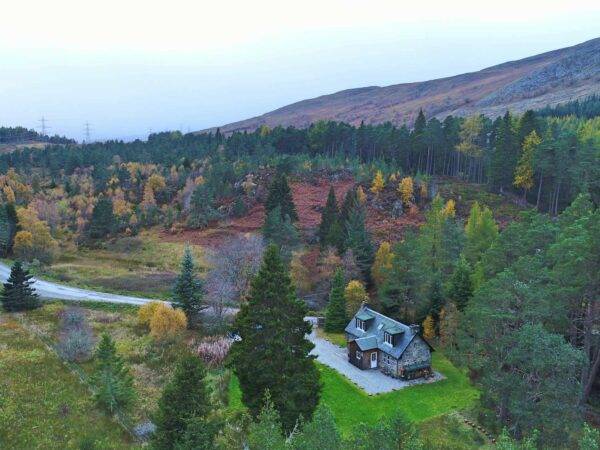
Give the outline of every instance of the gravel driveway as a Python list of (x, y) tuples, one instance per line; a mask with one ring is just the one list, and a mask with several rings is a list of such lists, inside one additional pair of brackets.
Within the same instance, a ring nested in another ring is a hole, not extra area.
[(307, 320), (313, 323), (313, 331), (308, 337), (316, 346), (310, 353), (317, 356), (317, 361), (334, 369), (370, 395), (385, 393), (400, 389), (417, 384), (423, 384), (435, 382), (445, 378), (440, 373), (435, 372), (433, 377), (428, 379), (420, 379), (408, 381), (404, 381), (385, 375), (376, 369), (368, 370), (362, 370), (349, 363), (347, 355), (347, 350), (333, 344), (327, 340), (318, 337), (314, 329), (316, 321), (316, 317), (306, 317)]

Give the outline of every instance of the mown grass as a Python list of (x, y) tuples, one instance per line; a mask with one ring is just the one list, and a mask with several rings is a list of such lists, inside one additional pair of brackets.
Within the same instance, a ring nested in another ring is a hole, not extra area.
[[(80, 287), (110, 292), (165, 299), (170, 295), (172, 286), (178, 272), (185, 245), (184, 243), (166, 242), (160, 239), (158, 229), (144, 230), (136, 237), (122, 237), (104, 244), (102, 248), (68, 247), (61, 251), (60, 256), (50, 266), (41, 268), (36, 271), (36, 276)], [(202, 268), (206, 265), (204, 250), (198, 246), (191, 246), (198, 263)]]
[(96, 408), (87, 387), (61, 363), (57, 356), (31, 335), (12, 317), (0, 314), (0, 448), (13, 449), (53, 448), (70, 449), (79, 448), (86, 442), (94, 442), (97, 448), (109, 449), (132, 448), (132, 444), (123, 429), (104, 413)]
[[(364, 423), (373, 425), (379, 422), (381, 418), (388, 417), (399, 411), (409, 420), (418, 423), (472, 406), (479, 395), (479, 391), (470, 384), (465, 374), (454, 366), (439, 352), (433, 354), (433, 365), (435, 370), (440, 372), (447, 378), (434, 383), (414, 386), (389, 393), (371, 396), (353, 384), (335, 370), (321, 364), (317, 363), (323, 385), (321, 401), (330, 408), (341, 432), (345, 436), (350, 435), (358, 423)], [(230, 404), (231, 408), (242, 407), (239, 383), (233, 376), (230, 386)]]
[(479, 395), (477, 390), (469, 382), (465, 374), (456, 368), (440, 353), (433, 353), (433, 366), (435, 370), (441, 372), (446, 378), (435, 383), (418, 385), (389, 393), (374, 396), (370, 396), (334, 370), (323, 365), (319, 365), (323, 385), (322, 400), (332, 411), (342, 432), (348, 434), (357, 423), (375, 424), (382, 418), (399, 411), (408, 419), (415, 422), (420, 422), (449, 412), (466, 408), (472, 405)]

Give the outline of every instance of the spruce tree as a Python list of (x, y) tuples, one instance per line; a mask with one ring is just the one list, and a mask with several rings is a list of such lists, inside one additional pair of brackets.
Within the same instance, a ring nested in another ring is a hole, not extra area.
[(277, 174), (269, 187), (267, 199), (265, 203), (265, 210), (267, 214), (274, 210), (275, 208), (280, 207), (280, 212), (282, 219), (289, 217), (290, 221), (295, 222), (298, 220), (298, 216), (289, 185), (288, 184), (287, 177), (283, 174)]
[[(206, 386), (206, 371), (202, 361), (195, 355), (186, 355), (178, 363), (172, 379), (165, 387), (158, 404), (158, 411), (154, 421), (157, 427), (153, 440), (154, 447), (158, 449), (173, 449), (180, 443), (185, 442), (185, 448), (201, 448), (199, 445), (208, 443), (193, 442), (197, 437), (197, 428), (211, 429), (206, 418), (210, 410), (209, 398)], [(211, 440), (211, 433), (201, 436), (207, 440)], [(202, 448), (212, 448), (208, 445)], [(194, 422), (193, 428), (189, 426)]]
[(300, 239), (297, 228), (291, 221), (289, 217), (290, 216), (282, 217), (280, 213), (280, 205), (268, 213), (265, 218), (265, 222), (262, 229), (263, 235), (267, 243), (272, 243), (278, 247), (283, 258), (288, 261), (291, 256), (292, 249), (297, 246), (300, 241)]
[(459, 311), (463, 311), (464, 310), (473, 294), (472, 271), (470, 266), (465, 257), (461, 255), (454, 271), (449, 281), (447, 293), (447, 298), (454, 303)]
[(195, 274), (196, 269), (194, 258), (189, 245), (186, 245), (182, 260), (180, 273), (173, 288), (173, 296), (172, 300), (173, 306), (183, 309), (188, 319), (188, 323), (192, 323), (196, 320), (199, 313), (203, 308), (203, 288), (202, 284), (197, 278)]
[(134, 400), (136, 396), (133, 384), (133, 377), (121, 356), (117, 354), (115, 343), (109, 335), (104, 333), (95, 354), (96, 361), (96, 372), (92, 378), (93, 383), (96, 387), (95, 398), (100, 405), (112, 413), (120, 409), (128, 408)]
[(113, 205), (112, 200), (108, 197), (101, 195), (98, 200), (93, 210), (89, 225), (88, 234), (91, 239), (100, 239), (114, 232), (116, 227), (116, 220), (113, 211)]
[(34, 288), (30, 287), (34, 282), (28, 271), (24, 269), (20, 261), (16, 261), (12, 266), (10, 276), (4, 284), (4, 290), (1, 298), (3, 307), (6, 312), (13, 312), (24, 311), (34, 309), (40, 306), (39, 298)]
[(366, 228), (365, 219), (365, 210), (361, 205), (356, 205), (350, 213), (348, 221), (346, 223), (347, 239), (346, 244), (348, 248), (352, 249), (358, 266), (365, 279), (369, 285), (371, 281), (371, 268), (374, 258), (374, 251), (370, 233)]
[(321, 386), (318, 372), (310, 352), (314, 346), (305, 336), (311, 332), (311, 325), (304, 320), (307, 311), (304, 303), (297, 299), (289, 274), (282, 261), (276, 246), (270, 245), (266, 250), (260, 270), (252, 282), (248, 300), (242, 304), (233, 326), (241, 338), (232, 345), (230, 356), (230, 364), (239, 380), (242, 393), (242, 400), (254, 417), (258, 416), (263, 406), (266, 390), (270, 392), (271, 399), (282, 420), (283, 427), (288, 432), (292, 430), (300, 416), (309, 420), (319, 401)]
[(328, 332), (343, 332), (348, 320), (346, 316), (346, 304), (344, 294), (344, 275), (342, 269), (337, 269), (334, 275), (328, 303), (326, 313), (325, 330)]
[(330, 245), (337, 246), (339, 233), (340, 229), (338, 225), (339, 221), (339, 213), (333, 185), (329, 191), (325, 207), (322, 212), (321, 221), (318, 231), (318, 235), (321, 247), (324, 248)]

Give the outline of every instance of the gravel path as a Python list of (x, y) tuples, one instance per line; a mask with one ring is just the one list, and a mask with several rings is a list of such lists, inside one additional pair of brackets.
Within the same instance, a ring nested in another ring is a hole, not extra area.
[(346, 349), (333, 344), (327, 340), (318, 337), (314, 329), (316, 321), (314, 316), (305, 318), (313, 323), (313, 331), (308, 337), (316, 346), (310, 353), (317, 356), (317, 361), (334, 369), (370, 395), (385, 393), (400, 389), (417, 384), (423, 384), (435, 382), (445, 378), (440, 373), (435, 372), (433, 377), (428, 379), (420, 379), (408, 381), (404, 381), (387, 376), (376, 369), (368, 370), (362, 370), (351, 364), (348, 360)]

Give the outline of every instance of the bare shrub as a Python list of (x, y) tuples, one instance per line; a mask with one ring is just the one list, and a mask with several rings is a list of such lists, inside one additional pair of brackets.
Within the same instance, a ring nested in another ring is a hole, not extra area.
[(213, 368), (222, 365), (228, 353), (232, 343), (231, 339), (220, 336), (205, 337), (198, 345), (196, 351), (198, 355), (205, 363), (208, 367)]
[(207, 304), (213, 309), (215, 316), (222, 318), (226, 305), (235, 303), (245, 296), (249, 289), (251, 280), (257, 272), (261, 262), (264, 248), (263, 239), (258, 236), (250, 235), (235, 238), (220, 248), (210, 259), (213, 269), (209, 272), (205, 283)]
[(88, 324), (84, 311), (79, 308), (65, 308), (59, 315), (61, 322), (61, 330), (57, 347), (57, 351), (62, 358), (68, 361), (82, 362), (90, 359), (94, 348), (94, 337), (91, 329)]

